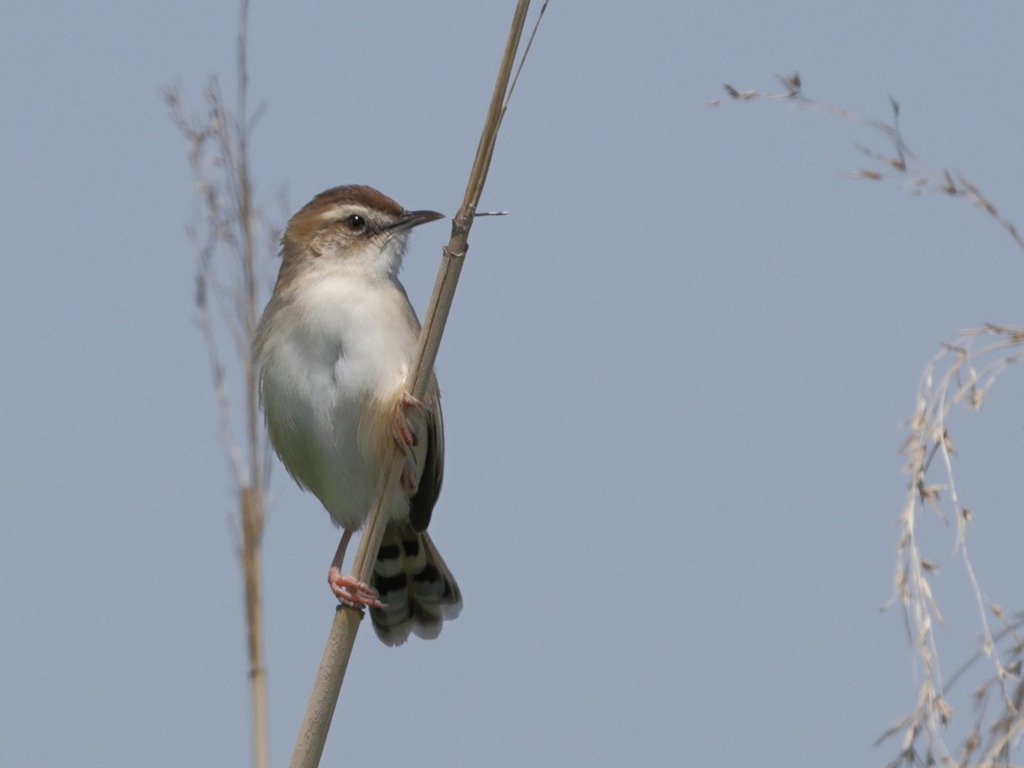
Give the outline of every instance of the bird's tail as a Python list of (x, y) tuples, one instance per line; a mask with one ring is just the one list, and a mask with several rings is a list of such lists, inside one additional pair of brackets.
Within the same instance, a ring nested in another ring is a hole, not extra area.
[(407, 641), (410, 631), (423, 639), (433, 639), (439, 635), (444, 621), (456, 618), (462, 609), (461, 593), (452, 575), (427, 533), (416, 532), (407, 524), (388, 523), (375, 563), (371, 584), (378, 592), (385, 609), (371, 608), (370, 614), (375, 633), (387, 646), (398, 646)]

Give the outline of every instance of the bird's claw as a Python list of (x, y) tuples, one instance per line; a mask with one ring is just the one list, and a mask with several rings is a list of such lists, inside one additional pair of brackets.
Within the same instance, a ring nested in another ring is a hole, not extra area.
[(351, 607), (360, 609), (366, 606), (374, 608), (385, 608), (385, 604), (380, 601), (378, 592), (367, 584), (350, 575), (342, 574), (338, 568), (332, 567), (329, 572), (328, 582), (333, 592), (341, 604)]
[[(414, 450), (418, 445), (418, 439), (409, 424), (404, 412), (400, 412), (394, 425), (393, 436), (396, 442), (403, 451), (404, 459), (400, 481), (402, 489), (408, 493), (413, 493), (417, 489), (416, 469), (417, 463)], [(425, 404), (407, 392), (402, 394), (400, 402), (403, 408), (423, 408)]]

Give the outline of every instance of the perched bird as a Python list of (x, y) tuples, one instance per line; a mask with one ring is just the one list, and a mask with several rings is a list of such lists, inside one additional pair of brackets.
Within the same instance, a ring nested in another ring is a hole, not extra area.
[[(260, 397), (271, 441), (280, 459), (299, 486), (315, 494), (343, 533), (327, 578), (333, 592), (343, 604), (369, 607), (374, 630), (382, 641), (391, 646), (403, 644), (411, 631), (422, 638), (436, 638), (445, 619), (456, 618), (462, 606), (460, 590), (426, 531), (441, 488), (444, 450), (443, 424), (438, 387), (434, 378), (422, 403), (405, 390), (421, 326), (398, 276), (411, 228), (443, 217), (434, 211), (406, 211), (393, 200), (368, 186), (340, 186), (319, 194), (291, 218), (282, 239), (282, 263), (273, 293), (260, 321), (253, 346), (260, 379)], [(375, 505), (397, 443), (404, 455), (401, 472), (385, 492), (386, 528), (369, 586), (340, 569), (348, 543)]]

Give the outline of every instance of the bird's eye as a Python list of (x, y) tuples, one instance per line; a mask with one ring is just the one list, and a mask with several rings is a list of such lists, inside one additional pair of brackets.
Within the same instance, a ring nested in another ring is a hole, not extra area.
[(366, 229), (366, 222), (364, 218), (357, 214), (352, 214), (343, 219), (343, 224), (351, 231), (355, 233), (363, 233)]

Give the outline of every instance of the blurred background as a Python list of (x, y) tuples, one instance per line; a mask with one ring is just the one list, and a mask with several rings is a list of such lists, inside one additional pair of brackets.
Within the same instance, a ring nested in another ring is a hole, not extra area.
[[(631, 4), (562, 0), (549, 7), (500, 135), (481, 208), (511, 211), (506, 218), (478, 220), (438, 363), (448, 436), (445, 488), (431, 531), (464, 591), (465, 612), (436, 640), (387, 649), (364, 627), (356, 647), (322, 764), (452, 766), (886, 765), (898, 744), (874, 740), (915, 705), (915, 680), (901, 610), (888, 610), (905, 482), (899, 450), (923, 366), (962, 327), (1020, 321), (1021, 251), (1000, 227), (964, 201), (844, 176), (870, 163), (854, 146), (889, 147), (866, 127), (786, 103), (726, 102), (722, 84), (779, 92), (776, 74), (800, 73), (807, 94), (873, 118), (890, 119), (889, 95), (900, 100), (902, 134), (929, 163), (963, 172), (1011, 219), (1021, 207), (1021, 5), (1013, 0), (869, 2), (835, 8), (808, 0)], [(39, 4), (7, 0), (0, 32), (0, 228), (5, 256), (0, 291), (0, 750), (2, 766), (223, 766), (249, 763), (249, 708), (235, 509), (193, 297), (195, 256), (184, 230), (195, 208), (184, 144), (159, 93), (178, 84), (197, 111), (211, 73), (232, 93), (238, 8), (234, 2)], [(457, 210), (515, 4), (460, 2), (255, 2), (250, 13), (251, 102), (267, 105), (251, 144), (259, 202), (280, 222), (319, 191), (341, 183), (371, 184), (410, 208)], [(286, 765), (334, 611), (324, 577), (338, 537), (325, 512), (275, 465), (264, 547), (272, 764)], [(977, 415), (955, 414), (960, 493), (977, 517), (969, 542), (987, 600), (1020, 607), (1018, 486), (1024, 411), (1010, 370)], [(977, 647), (978, 619), (949, 524), (931, 516), (921, 524), (922, 547), (941, 569), (933, 585), (947, 621), (939, 631), (950, 673)], [(443, 224), (416, 230), (402, 279), (422, 313), (449, 229)], [(954, 734), (971, 724), (970, 685), (954, 703)]]

